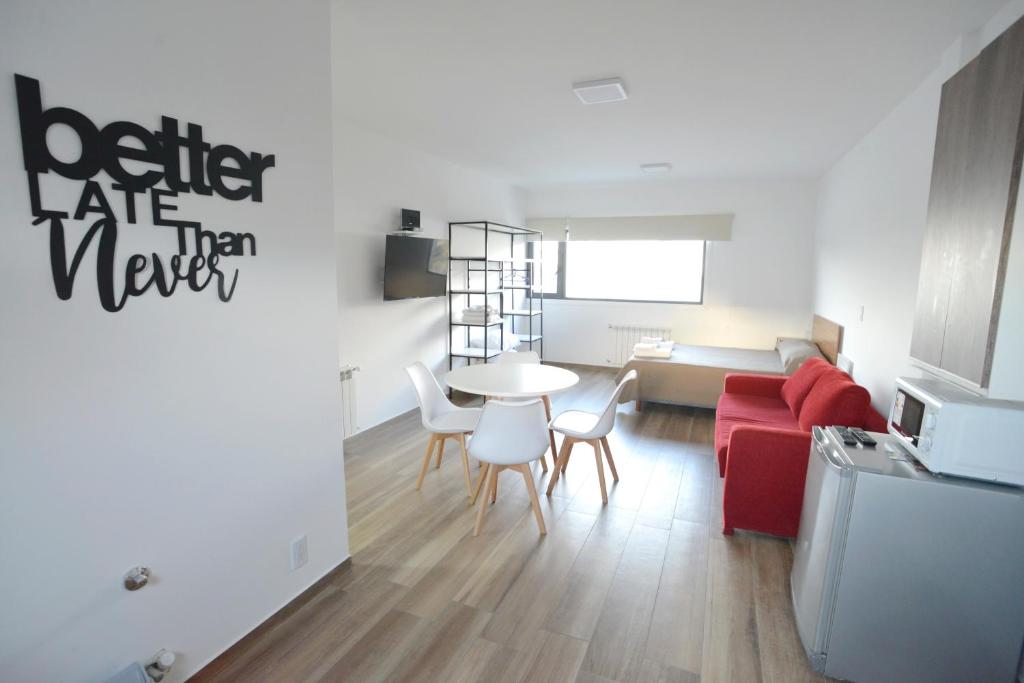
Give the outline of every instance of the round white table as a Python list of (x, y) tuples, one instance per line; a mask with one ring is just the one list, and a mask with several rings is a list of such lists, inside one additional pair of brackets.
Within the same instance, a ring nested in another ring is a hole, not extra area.
[[(542, 397), (548, 421), (552, 418), (549, 396), (575, 386), (579, 381), (579, 376), (574, 372), (551, 365), (519, 363), (489, 363), (464, 366), (453, 370), (444, 378), (448, 386), (459, 391), (489, 397), (512, 399)], [(557, 464), (557, 450), (553, 431), (549, 430), (549, 438), (553, 461)], [(544, 471), (548, 471), (543, 455), (541, 460)]]
[(453, 370), (445, 378), (447, 385), (453, 389), (477, 395), (501, 398), (526, 398), (551, 395), (568, 389), (579, 383), (579, 375), (566, 369), (548, 365), (517, 363), (490, 363), (464, 366)]

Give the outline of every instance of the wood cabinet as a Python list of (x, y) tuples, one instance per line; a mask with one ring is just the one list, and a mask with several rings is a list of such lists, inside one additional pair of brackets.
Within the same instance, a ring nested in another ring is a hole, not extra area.
[(911, 357), (983, 388), (988, 386), (1021, 169), (1024, 98), (1024, 18), (1001, 35), (943, 85), (931, 182), (929, 205), (911, 347)]

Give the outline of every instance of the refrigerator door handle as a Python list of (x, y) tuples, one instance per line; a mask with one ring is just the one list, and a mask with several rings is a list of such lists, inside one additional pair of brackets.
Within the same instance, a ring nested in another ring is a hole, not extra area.
[(830, 465), (835, 469), (841, 471), (845, 469), (850, 465), (851, 465), (841, 452), (833, 448), (825, 451), (826, 461)]
[(826, 463), (834, 469), (841, 472), (853, 466), (853, 463), (845, 455), (842, 451), (832, 447), (827, 434), (824, 429), (815, 425), (812, 429), (812, 439), (814, 442), (814, 448)]

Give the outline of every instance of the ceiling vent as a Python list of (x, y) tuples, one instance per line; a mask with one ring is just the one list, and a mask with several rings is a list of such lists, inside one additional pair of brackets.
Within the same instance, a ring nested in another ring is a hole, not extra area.
[(642, 164), (640, 168), (644, 174), (664, 174), (669, 173), (672, 169), (672, 164), (663, 162), (659, 163)]
[(627, 100), (628, 96), (621, 78), (604, 79), (577, 83), (573, 84), (573, 90), (583, 104), (588, 105), (621, 101)]

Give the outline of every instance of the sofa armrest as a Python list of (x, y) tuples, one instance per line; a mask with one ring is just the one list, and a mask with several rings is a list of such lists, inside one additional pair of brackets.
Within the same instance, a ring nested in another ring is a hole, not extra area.
[(788, 377), (783, 376), (739, 373), (726, 373), (724, 383), (724, 391), (728, 393), (741, 394), (779, 398), (782, 386)]
[(799, 526), (807, 467), (811, 444), (811, 434), (803, 431), (751, 425), (738, 425), (731, 430), (727, 456), (723, 500), (723, 531), (728, 534), (736, 527), (783, 536), (795, 536)]
[(886, 433), (888, 429), (888, 419), (869, 405), (865, 414), (863, 428), (870, 431)]

